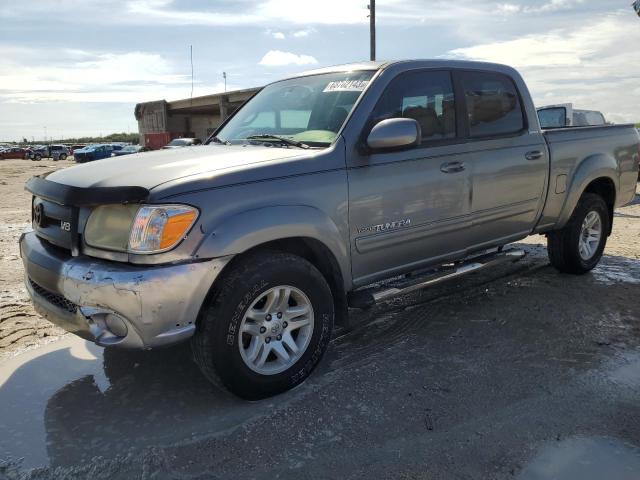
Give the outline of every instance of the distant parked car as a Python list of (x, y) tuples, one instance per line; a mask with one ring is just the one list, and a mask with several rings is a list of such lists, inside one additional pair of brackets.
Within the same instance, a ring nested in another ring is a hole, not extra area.
[(31, 154), (29, 158), (35, 161), (39, 161), (43, 158), (51, 158), (55, 161), (64, 160), (71, 155), (71, 151), (67, 146), (63, 145), (56, 144), (54, 145), (39, 145), (30, 147)]
[(82, 163), (111, 157), (111, 154), (113, 150), (110, 145), (97, 144), (95, 145), (89, 145), (85, 147), (74, 152), (74, 158), (77, 163)]
[(574, 109), (571, 103), (565, 104), (551, 105), (538, 108), (537, 111), (541, 127), (544, 129), (585, 126), (599, 126), (607, 124), (604, 116), (601, 112), (593, 110), (582, 110)]
[(70, 153), (70, 155), (74, 155), (74, 153), (75, 151), (86, 147), (88, 145), (84, 144), (74, 144), (76, 145), (72, 145), (69, 147)]
[(125, 146), (118, 150), (114, 150), (112, 153), (112, 156), (119, 156), (137, 153), (143, 151), (143, 147), (138, 145), (127, 145), (129, 146)]
[(48, 157), (51, 157), (54, 161), (61, 160), (65, 160), (71, 154), (69, 148), (64, 145), (50, 145), (48, 148)]
[(29, 159), (31, 155), (31, 151), (27, 148), (19, 147), (11, 147), (0, 151), (0, 159)]
[(180, 148), (190, 146), (199, 145), (202, 143), (200, 139), (196, 138), (176, 138), (162, 148), (165, 149), (169, 149)]

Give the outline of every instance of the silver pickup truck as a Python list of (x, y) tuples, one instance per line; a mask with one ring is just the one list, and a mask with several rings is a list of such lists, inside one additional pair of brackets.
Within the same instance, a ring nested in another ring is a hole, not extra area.
[(394, 296), (502, 262), (516, 260), (523, 253), (503, 246), (532, 234), (547, 235), (550, 261), (561, 273), (584, 274), (598, 263), (612, 228), (613, 209), (633, 200), (638, 172), (640, 138), (634, 127), (623, 125), (541, 131), (533, 101), (520, 75), (510, 67), (492, 64), (451, 61), (402, 61), (352, 64), (313, 71), (266, 86), (228, 119), (203, 146), (147, 153), (64, 169), (29, 180), (33, 230), (20, 238), (27, 287), (37, 311), (52, 322), (102, 346), (148, 349), (191, 339), (194, 358), (207, 378), (246, 399), (262, 398), (295, 387), (311, 373), (328, 346), (334, 322), (347, 322), (349, 307), (364, 308)]

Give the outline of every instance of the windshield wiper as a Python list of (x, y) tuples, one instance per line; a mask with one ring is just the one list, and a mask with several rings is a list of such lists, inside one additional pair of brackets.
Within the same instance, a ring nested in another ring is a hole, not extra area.
[(211, 140), (216, 143), (217, 143), (225, 145), (231, 145), (231, 142), (222, 140), (216, 136), (213, 136)]
[(271, 139), (277, 140), (288, 145), (294, 146), (300, 148), (306, 149), (311, 148), (307, 144), (290, 139), (281, 136), (269, 134), (260, 134), (258, 135), (252, 135), (245, 138), (248, 140)]

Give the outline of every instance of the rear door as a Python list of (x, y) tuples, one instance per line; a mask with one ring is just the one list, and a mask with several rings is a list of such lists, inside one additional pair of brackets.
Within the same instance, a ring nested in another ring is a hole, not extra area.
[(469, 171), (466, 166), (471, 160), (458, 133), (459, 128), (451, 72), (444, 70), (417, 70), (401, 73), (392, 79), (379, 100), (363, 132), (364, 139), (372, 127), (381, 120), (400, 117), (413, 118), (421, 125), (422, 143), (415, 147), (399, 151), (382, 151), (365, 153), (349, 159), (349, 219), (351, 236), (352, 270), (355, 284), (362, 284), (447, 258), (464, 255), (465, 246), (464, 231), (468, 227), (469, 197)]
[(468, 238), (468, 249), (475, 250), (510, 242), (528, 235), (533, 229), (544, 202), (548, 172), (548, 154), (545, 141), (537, 127), (529, 128), (521, 95), (511, 77), (503, 73), (480, 71), (461, 71), (457, 73), (464, 96), (466, 109), (466, 131), (473, 153), (471, 180), (471, 227)]

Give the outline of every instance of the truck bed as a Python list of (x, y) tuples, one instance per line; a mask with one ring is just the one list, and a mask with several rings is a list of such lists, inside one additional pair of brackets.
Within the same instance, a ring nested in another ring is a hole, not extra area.
[(615, 208), (624, 205), (632, 201), (635, 194), (638, 176), (638, 163), (640, 155), (640, 136), (632, 124), (577, 127), (567, 127), (544, 130), (543, 134), (548, 146), (550, 157), (549, 188), (547, 201), (537, 231), (543, 232), (556, 227), (566, 202), (570, 201), (568, 193), (572, 190), (570, 182), (583, 182), (582, 172), (594, 173), (594, 164), (605, 165), (617, 172), (616, 178), (612, 178), (618, 192), (615, 202)]

